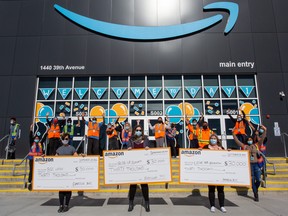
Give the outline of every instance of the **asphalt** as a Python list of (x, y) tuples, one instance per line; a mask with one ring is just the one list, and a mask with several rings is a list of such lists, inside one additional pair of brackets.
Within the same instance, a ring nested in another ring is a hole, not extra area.
[(92, 215), (126, 216), (151, 215), (159, 216), (160, 215), (170, 216), (193, 215), (202, 216), (220, 215), (247, 216), (251, 215), (268, 216), (284, 216), (288, 215), (288, 192), (270, 192), (268, 193), (260, 193), (260, 202), (255, 202), (251, 196), (253, 194), (248, 194), (248, 196), (241, 196), (234, 193), (226, 193), (225, 207), (228, 213), (222, 213), (219, 209), (218, 200), (216, 200), (216, 212), (211, 214), (207, 193), (199, 194), (165, 194), (150, 194), (151, 212), (147, 213), (141, 204), (143, 202), (141, 194), (139, 192), (135, 199), (135, 206), (133, 212), (127, 212), (128, 204), (127, 194), (110, 194), (84, 193), (84, 196), (80, 196), (76, 193), (73, 193), (69, 211), (65, 213), (57, 213), (58, 207), (58, 193), (46, 193), (17, 194), (7, 193), (0, 194), (0, 216), (24, 216), (69, 215), (83, 215), (87, 216)]

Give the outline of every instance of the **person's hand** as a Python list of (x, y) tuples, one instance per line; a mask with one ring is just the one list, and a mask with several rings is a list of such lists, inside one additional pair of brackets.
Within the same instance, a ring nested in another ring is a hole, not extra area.
[(81, 153), (80, 156), (85, 157), (88, 155)]
[(15, 137), (14, 140), (15, 141), (18, 139)]
[(132, 150), (132, 147), (130, 147), (126, 150)]
[(227, 116), (231, 111), (229, 107), (226, 111)]
[(76, 127), (80, 127), (80, 124), (76, 124)]
[(232, 149), (228, 148), (227, 151), (232, 151)]
[(150, 148), (147, 146), (146, 145), (145, 150), (148, 150)]
[(34, 132), (33, 131), (33, 128), (34, 124), (31, 124), (30, 127), (30, 131)]
[(42, 153), (41, 157), (45, 157), (47, 155), (43, 154)]
[(83, 113), (82, 111), (81, 116), (84, 117), (85, 115), (84, 111)]
[(202, 148), (198, 148), (198, 150), (202, 151)]

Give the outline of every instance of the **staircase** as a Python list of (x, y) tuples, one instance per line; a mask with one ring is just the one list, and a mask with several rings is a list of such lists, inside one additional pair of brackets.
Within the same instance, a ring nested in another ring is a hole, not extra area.
[[(0, 193), (40, 193), (38, 192), (31, 192), (24, 188), (25, 170), (25, 162), (20, 166), (16, 167), (15, 172), (15, 176), (13, 176), (13, 167), (15, 163), (20, 163), (22, 160), (4, 160), (0, 165)], [(288, 191), (288, 159), (282, 158), (268, 158), (269, 161), (275, 164), (276, 170), (276, 175), (272, 175), (273, 171), (273, 166), (268, 164), (267, 167), (267, 171), (268, 175), (266, 183), (266, 188), (260, 187), (259, 191), (267, 192), (272, 191), (278, 192), (283, 191)], [(191, 193), (191, 190), (198, 189), (202, 192), (207, 192), (207, 186), (180, 184), (178, 183), (179, 173), (179, 159), (172, 159), (172, 175), (173, 181), (168, 184), (163, 183), (159, 183), (149, 184), (149, 191), (152, 193)], [(104, 186), (103, 169), (103, 159), (100, 162), (100, 190), (94, 192), (101, 193), (128, 193), (129, 185), (122, 185), (118, 188), (115, 186)], [(236, 192), (236, 187), (225, 187), (225, 192)], [(237, 192), (241, 191), (245, 191), (245, 188), (238, 188)], [(27, 163), (27, 175), (26, 179), (28, 178), (29, 168)]]

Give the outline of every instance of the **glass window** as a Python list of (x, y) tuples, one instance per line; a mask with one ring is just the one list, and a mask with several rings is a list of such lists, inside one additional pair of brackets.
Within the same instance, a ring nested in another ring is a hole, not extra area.
[(146, 115), (145, 108), (145, 101), (131, 101), (130, 104), (130, 115), (133, 116), (144, 116)]
[(57, 78), (52, 78), (48, 77), (50, 78), (39, 78), (38, 96), (37, 97), (38, 100), (54, 100), (55, 98), (56, 79)]
[(147, 115), (150, 116), (161, 116), (165, 115), (163, 113), (163, 105), (162, 101), (148, 101), (147, 104)]
[(89, 112), (88, 114), (88, 102), (86, 101), (74, 101), (72, 109), (72, 116), (82, 116), (82, 113), (85, 113), (85, 116), (88, 116)]
[(91, 77), (91, 89), (90, 98), (93, 100), (99, 100), (108, 99), (108, 77)]
[(237, 92), (236, 88), (235, 77), (234, 75), (224, 75), (226, 76), (221, 76), (220, 82), (222, 83), (220, 84), (221, 90), (221, 97), (224, 98), (236, 98), (237, 96), (236, 92)]
[(165, 76), (164, 79), (164, 86), (165, 90), (164, 93), (164, 98), (167, 99), (173, 99), (178, 98), (178, 99), (182, 98), (182, 77), (180, 76)]
[(89, 89), (89, 77), (75, 77), (74, 92), (73, 100), (86, 100), (88, 99)]
[(204, 86), (204, 94), (205, 98), (218, 98), (220, 97), (219, 90), (218, 76), (216, 75), (211, 75), (207, 76), (203, 76)]
[(71, 100), (72, 96), (72, 90), (73, 78), (69, 77), (60, 77), (59, 79), (58, 77), (57, 96), (57, 100)]
[(110, 86), (111, 84), (110, 91), (110, 99), (128, 99), (128, 77), (126, 76), (119, 76), (115, 77), (111, 77), (111, 81)]
[(130, 99), (134, 100), (137, 99), (145, 99), (145, 77), (143, 76), (131, 76), (130, 79)]
[(150, 76), (148, 77), (147, 78), (147, 99), (161, 99), (163, 98), (162, 91), (162, 76)]
[(238, 90), (240, 99), (241, 98), (253, 98), (257, 97), (256, 95), (256, 91), (255, 84), (254, 75), (240, 75), (242, 76), (237, 76), (237, 80), (239, 89)]
[(221, 104), (220, 100), (205, 100), (205, 114), (208, 115), (221, 115)]
[(193, 75), (189, 76), (184, 76), (184, 89), (185, 87), (184, 96), (186, 98), (202, 98), (202, 85), (201, 76), (199, 75)]

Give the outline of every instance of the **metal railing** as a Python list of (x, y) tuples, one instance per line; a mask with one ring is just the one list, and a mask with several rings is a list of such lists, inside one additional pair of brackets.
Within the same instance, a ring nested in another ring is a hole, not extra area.
[[(2, 159), (2, 166), (4, 163), (4, 159), (7, 159), (8, 155), (8, 148), (10, 140), (11, 139), (8, 139), (7, 144), (5, 148), (5, 158)], [(0, 139), (0, 143), (5, 140), (5, 139), (10, 137), (10, 135), (8, 134), (6, 135), (2, 138)], [(1, 150), (1, 154), (2, 156), (2, 152)]]
[[(27, 163), (28, 159), (27, 159), (29, 154), (29, 152), (22, 160), (21, 162), (13, 165), (12, 175), (15, 176), (19, 176), (23, 175), (24, 176), (23, 181), (23, 188), (26, 188), (26, 184), (27, 172)], [(16, 167), (21, 166), (25, 161), (24, 173), (18, 174), (15, 173), (16, 169)]]
[(287, 136), (288, 138), (288, 134), (286, 133), (281, 133), (281, 142), (283, 143), (284, 149), (285, 158), (287, 158), (287, 150), (285, 136)]

